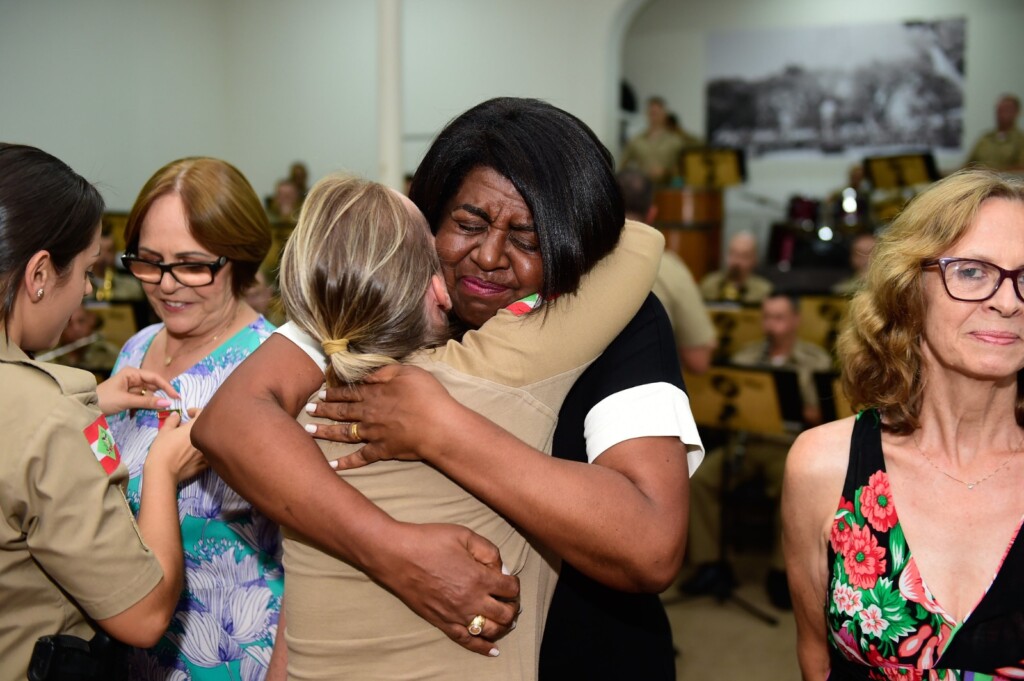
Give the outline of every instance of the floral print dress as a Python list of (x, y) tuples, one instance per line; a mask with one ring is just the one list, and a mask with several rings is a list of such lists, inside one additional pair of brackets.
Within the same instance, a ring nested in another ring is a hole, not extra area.
[(991, 679), (1024, 679), (1024, 544), (1019, 540), (1020, 524), (987, 591), (969, 615), (959, 623), (935, 600), (921, 576), (902, 531), (886, 472), (881, 443), (881, 423), (877, 410), (859, 413), (853, 432), (848, 470), (840, 503), (833, 520), (828, 557), (831, 590), (826, 601), (826, 621), (829, 631), (831, 670), (829, 681), (904, 680), (983, 681)]
[[(257, 512), (210, 469), (178, 487), (178, 502), (185, 561), (185, 587), (167, 633), (154, 648), (133, 652), (131, 675), (132, 680), (215, 681), (261, 681), (265, 677), (277, 627), (283, 583), (279, 528)], [(183, 410), (205, 406), (224, 380), (275, 328), (261, 316), (185, 372), (170, 381), (181, 396), (171, 407)], [(164, 414), (145, 409), (118, 414), (109, 421), (130, 475), (127, 496), (133, 512), (138, 513), (143, 465)], [(139, 367), (155, 335), (164, 327), (159, 324), (144, 328), (124, 345), (114, 370), (127, 366)]]

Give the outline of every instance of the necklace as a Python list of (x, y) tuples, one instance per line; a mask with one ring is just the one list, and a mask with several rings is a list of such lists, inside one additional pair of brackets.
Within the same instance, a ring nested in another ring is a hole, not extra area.
[[(187, 355), (208, 345), (215, 344), (224, 332), (230, 329), (238, 315), (238, 307), (236, 306), (235, 312), (225, 325), (218, 330), (218, 333), (211, 338), (204, 340), (198, 344), (190, 348), (185, 349), (179, 348), (178, 352), (170, 355), (165, 352), (164, 367), (170, 366), (174, 359)], [(167, 347), (167, 341), (170, 337), (165, 327), (165, 351)]]
[(969, 482), (956, 477), (944, 470), (938, 467), (931, 459), (921, 448), (917, 440), (916, 431), (912, 437), (916, 449), (924, 458), (929, 465), (936, 470), (947, 477), (967, 487), (968, 490), (972, 490), (978, 485), (987, 480), (1006, 467), (1013, 458), (1013, 454), (1019, 453), (1024, 445), (1023, 439), (1017, 450), (1012, 450), (1012, 453), (1005, 460), (989, 473), (983, 477), (973, 482)]

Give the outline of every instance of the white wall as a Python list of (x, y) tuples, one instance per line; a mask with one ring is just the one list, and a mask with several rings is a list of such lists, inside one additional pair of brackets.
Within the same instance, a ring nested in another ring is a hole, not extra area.
[(309, 167), (312, 180), (330, 172), (344, 170), (371, 177), (377, 172), (376, 80), (377, 4), (370, 0), (304, 0), (300, 2), (275, 0), (224, 0), (228, 17), (226, 34), (227, 88), (229, 105), (227, 126), (231, 158), (246, 168), (247, 176), (261, 194), (270, 194), (274, 183), (286, 174), (291, 162), (302, 159)]
[(482, 2), (470, 0), (405, 0), (403, 14), (405, 155), (407, 167), (413, 169), (431, 139), (448, 120), (473, 105), (494, 96), (519, 96), (541, 98), (573, 113), (591, 126), (611, 149), (615, 144), (619, 73), (618, 35), (641, 3), (634, 0), (507, 0)]
[[(1024, 50), (1020, 36), (1024, 21), (1024, 2), (1017, 0), (860, 0), (853, 2), (802, 0), (763, 2), (758, 0), (651, 0), (637, 14), (627, 33), (624, 51), (623, 72), (641, 100), (656, 93), (665, 96), (671, 108), (679, 113), (685, 127), (703, 135), (705, 128), (705, 40), (711, 31), (768, 27), (793, 27), (898, 22), (903, 20), (960, 17), (967, 18), (964, 143), (967, 148), (979, 134), (993, 126), (994, 102), (1000, 93), (1010, 91), (1024, 96)], [(726, 190), (726, 233), (749, 228), (764, 234), (771, 222), (785, 216), (776, 208), (766, 208), (749, 199), (749, 194), (764, 196), (780, 204), (796, 193), (819, 198), (844, 182), (850, 159), (838, 158), (809, 161), (748, 159), (749, 181), (742, 187)], [(937, 154), (939, 168), (952, 169), (961, 165), (968, 149), (959, 154)]]
[(143, 182), (160, 166), (176, 157), (192, 154), (229, 155), (231, 150), (226, 141), (228, 102), (225, 90), (224, 5), (203, 0), (176, 0), (172, 2), (136, 2), (132, 0), (0, 0), (0, 140), (36, 145), (56, 155), (92, 181), (99, 183), (109, 205), (122, 209), (130, 207)]
[[(376, 2), (367, 0), (0, 0), (0, 139), (35, 144), (65, 160), (89, 179), (98, 182), (111, 209), (127, 210), (146, 179), (162, 164), (189, 153), (219, 156), (236, 164), (264, 196), (293, 160), (306, 160), (313, 178), (341, 168), (372, 177), (377, 173), (376, 55), (377, 35)], [(571, 111), (593, 127), (609, 146), (614, 145), (619, 59), (618, 48), (610, 49), (642, 0), (494, 0), (404, 0), (402, 16), (404, 123), (403, 150), (406, 169), (412, 171), (432, 137), (453, 116), (488, 97), (506, 95), (540, 97)]]

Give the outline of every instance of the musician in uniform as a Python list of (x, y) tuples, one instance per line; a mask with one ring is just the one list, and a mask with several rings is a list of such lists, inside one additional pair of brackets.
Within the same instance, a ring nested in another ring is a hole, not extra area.
[(754, 273), (758, 260), (758, 248), (756, 239), (752, 233), (746, 231), (735, 234), (730, 240), (727, 247), (725, 269), (709, 273), (700, 281), (700, 291), (707, 302), (724, 301), (752, 304), (760, 303), (773, 289), (770, 281)]
[[(829, 353), (819, 346), (798, 338), (800, 318), (798, 302), (790, 296), (780, 293), (772, 293), (762, 301), (762, 328), (766, 338), (743, 347), (732, 356), (731, 363), (742, 366), (792, 370), (796, 372), (803, 409), (803, 427), (821, 424), (821, 413), (812, 373), (832, 369), (833, 362)], [(723, 449), (718, 449), (708, 455), (691, 480), (691, 496), (688, 557), (698, 568), (693, 577), (679, 586), (682, 591), (691, 594), (714, 593), (723, 586), (732, 587), (732, 575), (721, 554), (721, 524), (723, 467), (731, 456)], [(764, 477), (764, 494), (777, 505), (780, 495), (786, 454), (797, 433), (775, 436), (760, 435), (746, 438), (743, 444), (742, 465), (732, 474), (732, 482), (758, 475)], [(788, 610), (790, 603), (781, 544), (781, 521), (776, 510), (772, 557), (766, 585), (771, 602), (777, 607)]]
[(680, 173), (679, 161), (683, 149), (701, 142), (677, 126), (673, 129), (669, 124), (669, 113), (663, 98), (655, 96), (649, 99), (647, 105), (648, 127), (641, 133), (630, 139), (625, 148), (620, 163), (620, 169), (635, 169), (644, 173), (656, 186), (668, 186)]
[(1024, 132), (1017, 128), (1016, 122), (1021, 106), (1020, 98), (1011, 94), (1003, 94), (998, 101), (995, 110), (996, 128), (982, 135), (975, 144), (967, 160), (967, 165), (981, 165), (997, 171), (1024, 171)]

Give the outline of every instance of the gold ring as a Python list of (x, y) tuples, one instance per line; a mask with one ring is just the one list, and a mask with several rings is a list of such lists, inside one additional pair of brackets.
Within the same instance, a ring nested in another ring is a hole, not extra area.
[(474, 636), (478, 636), (482, 633), (484, 624), (486, 623), (485, 617), (481, 615), (476, 615), (467, 628), (470, 635)]
[(145, 397), (147, 392), (144, 388), (140, 390), (140, 396)]
[(352, 421), (349, 425), (349, 438), (355, 441), (360, 441), (358, 429), (358, 423)]

